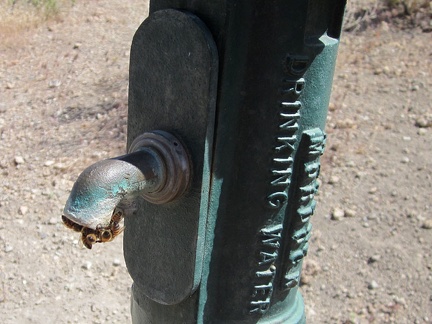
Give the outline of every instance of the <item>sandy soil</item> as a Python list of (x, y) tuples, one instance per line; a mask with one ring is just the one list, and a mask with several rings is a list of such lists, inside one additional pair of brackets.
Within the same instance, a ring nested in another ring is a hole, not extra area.
[[(13, 33), (10, 28), (1, 30), (0, 61), (0, 173), (0, 315), (2, 323), (130, 323), (129, 302), (131, 280), (122, 259), (122, 239), (87, 250), (79, 247), (77, 234), (64, 228), (59, 218), (74, 180), (85, 167), (104, 158), (120, 155), (125, 151), (126, 137), (128, 53), (133, 33), (147, 14), (147, 1), (76, 1), (74, 6), (66, 8), (59, 18)], [(431, 213), (432, 175), (432, 76), (432, 35), (418, 28), (403, 30), (382, 22), (376, 27), (357, 34), (345, 33), (342, 37), (327, 128), (328, 144), (323, 159), (319, 204), (313, 220), (313, 237), (301, 280), (309, 323), (432, 323), (432, 217)]]

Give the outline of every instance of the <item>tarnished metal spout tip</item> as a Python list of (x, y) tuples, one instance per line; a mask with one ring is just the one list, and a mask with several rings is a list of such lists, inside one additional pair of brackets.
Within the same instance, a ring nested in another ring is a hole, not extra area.
[(141, 135), (133, 142), (130, 149), (132, 153), (122, 156), (98, 162), (85, 169), (78, 178), (73, 187), (64, 209), (63, 217), (80, 226), (92, 230), (96, 230), (110, 225), (112, 218), (119, 203), (126, 199), (130, 199), (139, 194), (152, 203), (165, 203), (177, 198), (187, 189), (190, 179), (190, 164), (187, 152), (179, 140), (167, 132), (156, 131)]
[(125, 197), (135, 195), (141, 193), (158, 191), (165, 181), (166, 172), (162, 160), (158, 157), (156, 153), (145, 148), (144, 150), (128, 155), (98, 162), (85, 169), (78, 178), (73, 187), (64, 209), (64, 215), (77, 224), (94, 229), (99, 225), (106, 225), (110, 220), (115, 208)]

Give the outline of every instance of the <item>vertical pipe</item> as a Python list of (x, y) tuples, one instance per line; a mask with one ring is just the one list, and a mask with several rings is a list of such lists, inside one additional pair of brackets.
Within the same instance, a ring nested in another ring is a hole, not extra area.
[(223, 50), (218, 99), (218, 124), (215, 148), (208, 234), (208, 250), (200, 293), (199, 323), (299, 323), (305, 321), (303, 301), (298, 290), (302, 259), (306, 255), (311, 228), (309, 221), (315, 206), (313, 196), (317, 189), (316, 179), (319, 172), (319, 157), (323, 151), (325, 139), (324, 129), (337, 49), (343, 1), (311, 1), (233, 1), (229, 3)]
[(134, 323), (305, 323), (303, 299), (298, 291), (302, 261), (307, 252), (311, 231), (310, 218), (315, 208), (314, 195), (318, 188), (319, 158), (323, 151), (325, 142), (324, 129), (345, 0), (236, 0), (226, 1), (170, 0), (152, 0), (150, 6), (150, 14), (162, 9), (181, 9), (195, 14), (207, 25), (217, 45), (219, 57), (219, 76), (214, 147), (211, 171), (211, 186), (201, 282), (196, 292), (181, 302), (173, 305), (163, 305), (146, 298), (138, 286), (133, 287), (132, 311)]

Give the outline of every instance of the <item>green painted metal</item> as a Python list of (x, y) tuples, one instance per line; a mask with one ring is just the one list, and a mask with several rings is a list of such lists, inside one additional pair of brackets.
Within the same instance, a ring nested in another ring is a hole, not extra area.
[(181, 198), (165, 204), (154, 204), (143, 198), (135, 199), (133, 212), (126, 213), (125, 222), (124, 249), (126, 264), (130, 274), (134, 281), (133, 293), (135, 302), (139, 305), (149, 305), (149, 299), (165, 305), (175, 305), (188, 298), (197, 288), (200, 283), (205, 242), (205, 229), (207, 216), (210, 180), (210, 168), (213, 139), (218, 64), (216, 47), (210, 33), (206, 27), (196, 16), (176, 10), (169, 9), (156, 12), (143, 22), (137, 31), (132, 42), (130, 62), (128, 137), (128, 148), (141, 133), (156, 130), (163, 130), (176, 136), (188, 149), (192, 166), (192, 180), (189, 188)]
[[(149, 130), (160, 129), (178, 134), (190, 151), (194, 166), (194, 184), (187, 195), (172, 204), (157, 206), (138, 200), (136, 214), (126, 218), (125, 257), (134, 282), (132, 293), (132, 323), (305, 323), (304, 302), (298, 289), (302, 262), (307, 253), (311, 229), (310, 219), (315, 207), (314, 195), (318, 189), (319, 159), (324, 149), (326, 137), (324, 130), (345, 0), (277, 1), (231, 1), (153, 0), (150, 4), (150, 16), (139, 29), (132, 45), (128, 143), (139, 134)], [(190, 60), (184, 54), (188, 47), (207, 53)], [(219, 55), (218, 81), (214, 70), (217, 65)], [(212, 117), (216, 105), (216, 120)], [(210, 72), (205, 74), (205, 65)]]

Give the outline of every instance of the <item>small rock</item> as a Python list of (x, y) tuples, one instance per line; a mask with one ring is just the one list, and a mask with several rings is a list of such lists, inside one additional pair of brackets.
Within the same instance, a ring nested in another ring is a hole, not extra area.
[(368, 215), (367, 215), (366, 219), (369, 220), (375, 220), (379, 217), (375, 214), (370, 214)]
[(322, 245), (318, 245), (317, 248), (317, 252), (325, 251), (327, 249)]
[(371, 188), (368, 192), (369, 194), (373, 194), (377, 192), (378, 188), (377, 190), (377, 187), (375, 187)]
[(410, 162), (410, 159), (407, 157), (403, 157), (401, 161), (401, 163), (404, 163), (405, 164)]
[(346, 165), (348, 167), (355, 167), (356, 165), (357, 164), (353, 161), (351, 160), (347, 162)]
[(423, 116), (418, 118), (417, 118), (415, 122), (415, 126), (422, 128), (432, 127), (432, 119), (431, 117), (429, 121), (429, 118)]
[(45, 166), (50, 167), (48, 166), (52, 166), (55, 162), (51, 160), (49, 160), (45, 162), (44, 165)]
[(432, 219), (428, 219), (424, 221), (421, 227), (424, 229), (432, 229)]
[(58, 80), (54, 79), (56, 80), (51, 80), (49, 83), (49, 88), (55, 88), (60, 86), (61, 85), (61, 81), (59, 80)]
[(25, 163), (25, 162), (24, 158), (20, 156), (16, 156), (14, 159), (15, 164), (18, 165)]
[(383, 73), (383, 70), (381, 68), (377, 68), (374, 70), (374, 74), (377, 75), (379, 75)]
[(334, 208), (331, 214), (331, 219), (334, 220), (340, 220), (344, 217), (345, 213), (341, 208), (335, 207), (337, 208)]
[(53, 167), (58, 170), (63, 170), (67, 169), (67, 166), (63, 163), (56, 163)]
[(318, 263), (312, 260), (308, 259), (306, 259), (303, 264), (303, 268), (301, 276), (301, 281), (300, 279), (301, 284), (306, 285), (310, 284), (313, 280), (313, 279), (321, 270), (321, 268)]
[(417, 214), (416, 217), (417, 220), (421, 222), (423, 222), (427, 219), (425, 217), (419, 214)]
[(368, 285), (368, 289), (373, 290), (379, 287), (376, 281), (374, 280), (372, 280)]
[(381, 256), (379, 255), (375, 255), (371, 256), (368, 260), (368, 264), (374, 263), (380, 260)]
[(356, 215), (356, 211), (353, 209), (346, 209), (344, 212), (344, 216), (347, 217), (355, 217)]
[(50, 218), (48, 223), (51, 225), (54, 225), (58, 223), (58, 217), (52, 217)]
[(406, 306), (406, 300), (402, 297), (394, 296), (393, 300), (394, 300), (395, 303), (403, 306)]
[(18, 213), (21, 215), (26, 215), (29, 209), (27, 206), (20, 206), (18, 210)]
[(0, 168), (3, 169), (7, 169), (8, 167), (8, 162), (7, 162), (3, 160), (4, 161), (0, 161)]
[(86, 261), (82, 266), (83, 269), (88, 270), (92, 267), (92, 263), (90, 261)]
[(409, 218), (413, 218), (418, 214), (417, 212), (413, 210), (409, 210), (408, 212), (407, 210), (406, 217)]
[(73, 49), (79, 49), (80, 48), (82, 44), (78, 42), (74, 44)]
[(387, 23), (384, 21), (382, 21), (381, 24), (381, 26), (380, 26), (382, 30), (382, 31), (387, 32), (390, 30), (388, 23)]
[(418, 133), (418, 135), (422, 136), (427, 134), (427, 130), (424, 128), (420, 128), (417, 133)]
[(359, 179), (364, 177), (365, 176), (365, 172), (357, 171), (355, 174), (355, 178)]
[(328, 182), (330, 184), (335, 184), (339, 182), (340, 180), (341, 179), (337, 176), (331, 176)]
[(12, 251), (13, 251), (13, 246), (6, 244), (6, 246), (4, 248), (4, 252), (8, 253)]
[(113, 266), (115, 266), (116, 267), (121, 265), (121, 261), (118, 259), (114, 259), (113, 262)]
[(345, 119), (343, 120), (337, 121), (336, 126), (336, 128), (341, 129), (347, 129), (354, 128), (355, 124), (355, 122), (353, 120), (349, 119)]

